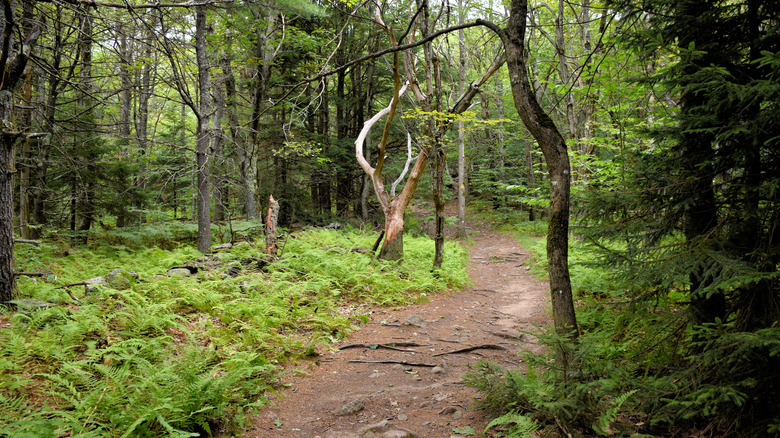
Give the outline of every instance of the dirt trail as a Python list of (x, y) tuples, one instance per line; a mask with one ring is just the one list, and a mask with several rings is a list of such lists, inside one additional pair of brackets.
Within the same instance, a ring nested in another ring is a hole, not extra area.
[[(339, 346), (365, 344), (324, 354), (315, 361), (297, 364), (309, 375), (292, 377), (288, 382), (290, 386), (272, 406), (263, 408), (245, 437), (361, 438), (366, 437), (451, 437), (471, 426), (478, 434), (488, 421), (473, 406), (477, 392), (463, 384), (461, 377), (469, 370), (468, 365), (484, 360), (494, 361), (507, 368), (522, 367), (518, 353), (521, 347), (536, 349), (535, 339), (519, 332), (548, 322), (547, 285), (528, 274), (524, 264), (529, 255), (511, 238), (491, 231), (483, 224), (473, 224), (470, 234), (475, 243), (470, 253), (469, 275), (474, 287), (452, 293), (431, 296), (428, 303), (394, 309), (378, 309), (373, 313), (371, 321), (354, 332)], [(456, 350), (482, 346), (470, 352), (451, 353)]]

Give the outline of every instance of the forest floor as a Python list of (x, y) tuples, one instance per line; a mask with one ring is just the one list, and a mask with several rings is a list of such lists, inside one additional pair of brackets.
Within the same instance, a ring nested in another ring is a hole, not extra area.
[(472, 286), (464, 290), (431, 295), (427, 303), (394, 308), (376, 307), (372, 312), (370, 321), (356, 330), (333, 351), (322, 351), (313, 360), (300, 361), (293, 366), (304, 373), (288, 373), (283, 382), (288, 387), (272, 398), (272, 404), (263, 408), (243, 437), (363, 438), (368, 437), (444, 437), (480, 435), (489, 420), (474, 405), (480, 393), (465, 384), (462, 378), (479, 361), (492, 361), (507, 369), (523, 369), (522, 358), (518, 353), (523, 349), (540, 350), (535, 338), (525, 333), (549, 322), (547, 285), (528, 273), (525, 264), (529, 255), (513, 238), (492, 230), (490, 225), (482, 222), (470, 222), (467, 232), (474, 243), (470, 250), (469, 275)]

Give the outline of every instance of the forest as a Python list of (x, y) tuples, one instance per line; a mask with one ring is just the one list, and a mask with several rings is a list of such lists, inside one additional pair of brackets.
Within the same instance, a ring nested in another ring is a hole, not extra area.
[(780, 434), (780, 2), (761, 0), (2, 0), (0, 71), (0, 437), (240, 436), (269, 394), (278, 392), (283, 365), (336, 343), (367, 320), (366, 305), (395, 306), (424, 301), (429, 294), (467, 287), (468, 219), (475, 217), (523, 240), (549, 290), (551, 324), (535, 333), (546, 347), (544, 354), (523, 353), (524, 373), (481, 362), (464, 380), (481, 392), (480, 406), (493, 420), (481, 436), (661, 436), (754, 437)]

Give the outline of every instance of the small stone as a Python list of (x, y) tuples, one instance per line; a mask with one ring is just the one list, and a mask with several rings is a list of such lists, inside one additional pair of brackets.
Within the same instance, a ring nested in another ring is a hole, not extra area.
[(461, 410), (456, 410), (452, 415), (453, 420), (460, 420), (463, 416), (463, 411)]
[(424, 327), (426, 324), (426, 322), (421, 316), (417, 315), (411, 315), (404, 320), (402, 324), (405, 325), (409, 325), (419, 327)]
[(381, 420), (383, 421), (366, 426), (360, 430), (359, 434), (363, 435), (369, 433), (378, 433), (385, 432), (390, 427), (390, 423), (387, 419)]
[(407, 415), (402, 413), (397, 416), (397, 419), (400, 421), (405, 421), (409, 418), (408, 417)]
[(325, 436), (324, 438), (360, 438), (358, 434), (352, 432), (346, 431), (328, 431)]
[(334, 411), (333, 410), (333, 414), (337, 416), (343, 416), (355, 414), (363, 410), (364, 408), (364, 403), (358, 399), (353, 401), (349, 402), (344, 405), (340, 408)]
[(394, 370), (403, 370), (403, 365), (399, 364), (394, 364), (391, 368)]
[(370, 375), (369, 374), (369, 378), (378, 378), (383, 376), (387, 374), (384, 372), (375, 372)]
[(431, 369), (431, 373), (434, 374), (440, 374), (444, 373), (444, 368), (440, 366), (436, 366)]
[(408, 432), (399, 430), (390, 430), (385, 432), (385, 433), (380, 436), (383, 438), (407, 438), (411, 436)]

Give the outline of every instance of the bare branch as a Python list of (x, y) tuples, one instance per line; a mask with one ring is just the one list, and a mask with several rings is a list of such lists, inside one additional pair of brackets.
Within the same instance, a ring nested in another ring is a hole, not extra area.
[(391, 189), (391, 196), (395, 197), (396, 186), (401, 183), (408, 172), (411, 163), (413, 159), (412, 150), (412, 142), (411, 135), (407, 132), (407, 147), (408, 151), (407, 155), (407, 159), (403, 170), (396, 181), (392, 184)]

